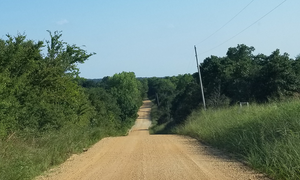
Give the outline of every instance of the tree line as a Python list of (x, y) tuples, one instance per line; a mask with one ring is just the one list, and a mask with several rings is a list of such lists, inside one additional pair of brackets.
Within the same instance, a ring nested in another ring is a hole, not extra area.
[(86, 80), (79, 77), (78, 63), (83, 63), (96, 53), (90, 53), (75, 45), (71, 45), (61, 40), (62, 33), (57, 31), (53, 33), (49, 31), (50, 40), (36, 42), (31, 40), (27, 40), (25, 35), (18, 35), (14, 37), (8, 34), (6, 39), (0, 39), (0, 140), (17, 132), (32, 134), (44, 133), (48, 131), (59, 130), (70, 126), (87, 127), (107, 126), (113, 130), (125, 132), (131, 125), (137, 116), (138, 109), (142, 102), (143, 91), (142, 84), (135, 76), (134, 72), (123, 72), (110, 77), (106, 77), (99, 83), (92, 84)]
[[(158, 107), (157, 121), (160, 125), (167, 122), (182, 123), (195, 108), (201, 107), (202, 103), (199, 81), (197, 73), (180, 75), (171, 77), (158, 78), (154, 77), (137, 79), (133, 72), (123, 72), (109, 77), (105, 77), (99, 82), (84, 79), (79, 77), (79, 70), (76, 65), (83, 62), (96, 53), (90, 53), (75, 45), (71, 45), (61, 40), (61, 32), (56, 31), (52, 34), (49, 30), (50, 40), (35, 42), (31, 40), (27, 40), (25, 35), (19, 35), (15, 37), (8, 35), (6, 40), (0, 39), (0, 139), (19, 131), (31, 133), (44, 132), (51, 130), (58, 130), (70, 126), (106, 126), (123, 132), (131, 126), (137, 116), (138, 109), (146, 96), (155, 100)], [(228, 49), (225, 57), (209, 56), (201, 64), (201, 70), (203, 79), (204, 91), (208, 108), (218, 108), (235, 104), (239, 102), (251, 102), (264, 103), (275, 100), (281, 100), (291, 97), (298, 97), (300, 89), (300, 55), (293, 59), (286, 53), (281, 54), (278, 49), (273, 52), (269, 56), (262, 54), (253, 55), (255, 48), (241, 44)], [(46, 47), (46, 54), (42, 53)]]
[[(201, 70), (205, 97), (208, 108), (219, 108), (234, 105), (240, 102), (261, 103), (267, 103), (273, 101), (280, 101), (290, 98), (299, 97), (300, 89), (300, 55), (295, 58), (290, 58), (288, 53), (281, 54), (279, 49), (277, 49), (269, 55), (259, 54), (253, 55), (255, 48), (240, 44), (236, 47), (230, 47), (224, 57), (211, 56), (204, 59), (200, 66)], [(182, 123), (186, 118), (194, 109), (202, 107), (202, 98), (200, 89), (198, 73), (194, 73), (162, 78), (148, 78), (149, 89), (148, 94), (150, 98), (154, 99), (158, 107), (158, 110), (155, 116), (158, 124), (162, 124), (167, 122)]]

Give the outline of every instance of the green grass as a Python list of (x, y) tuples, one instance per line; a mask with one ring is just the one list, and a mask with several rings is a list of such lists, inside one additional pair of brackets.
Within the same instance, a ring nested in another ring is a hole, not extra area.
[(191, 114), (184, 125), (176, 128), (176, 133), (190, 136), (198, 139), (213, 146), (233, 154), (254, 168), (267, 174), (274, 179), (286, 179), (293, 180), (300, 179), (300, 102), (295, 100), (290, 102), (274, 103), (266, 105), (250, 105), (250, 107), (233, 107), (226, 109), (218, 110), (196, 111)]
[(84, 148), (87, 148), (102, 138), (108, 136), (124, 134), (124, 132), (113, 132), (109, 129), (105, 128), (69, 127), (59, 131), (48, 132), (39, 136), (35, 135), (21, 135), (23, 134), (14, 135), (8, 139), (0, 141), (0, 180), (5, 180), (32, 179), (50, 168), (63, 162), (73, 154), (82, 152)]

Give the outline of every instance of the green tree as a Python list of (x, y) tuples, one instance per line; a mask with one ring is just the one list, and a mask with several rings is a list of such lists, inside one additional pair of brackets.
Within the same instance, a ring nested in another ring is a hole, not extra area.
[[(228, 104), (228, 101), (226, 96), (225, 95), (227, 89), (227, 85), (229, 84), (233, 70), (232, 61), (228, 60), (227, 58), (223, 58), (215, 56), (211, 56), (211, 57), (206, 58), (202, 64), (203, 86), (204, 84), (206, 101), (208, 107), (218, 107), (223, 106)], [(199, 81), (198, 74), (196, 74), (197, 80), (198, 83)]]
[(116, 99), (103, 88), (99, 87), (90, 87), (85, 89), (85, 91), (88, 96), (88, 98), (95, 111), (95, 113), (92, 119), (91, 120), (91, 125), (93, 126), (100, 127), (113, 130), (122, 128), (121, 125), (121, 110), (118, 106)]
[(140, 78), (142, 79), (138, 79), (140, 83), (139, 84), (139, 89), (141, 93), (141, 97), (143, 98), (147, 98), (148, 88), (149, 90), (148, 83), (148, 79), (146, 78)]
[(50, 65), (54, 67), (58, 67), (60, 69), (60, 73), (66, 73), (70, 74), (74, 76), (78, 76), (78, 72), (79, 72), (78, 68), (75, 66), (79, 63), (83, 63), (91, 56), (95, 54), (96, 53), (87, 53), (86, 51), (75, 45), (70, 45), (65, 42), (61, 40), (62, 33), (58, 31), (55, 31), (53, 35), (52, 35), (51, 31), (48, 31), (50, 36), (50, 41), (46, 41), (48, 53), (46, 58), (44, 59), (49, 62), (47, 63)]
[(256, 96), (261, 100), (266, 101), (270, 98), (283, 98), (288, 95), (292, 95), (293, 93), (297, 91), (297, 87), (299, 87), (299, 80), (296, 75), (295, 71), (292, 66), (294, 62), (289, 58), (289, 54), (285, 53), (281, 56), (278, 48), (269, 56), (265, 60), (264, 66), (260, 70), (259, 75), (260, 76), (256, 79), (258, 83), (257, 85), (260, 90)]
[(176, 84), (173, 83), (178, 81), (177, 77), (171, 77), (159, 78), (153, 77), (155, 78), (149, 78), (148, 80), (149, 86), (148, 97), (151, 99), (155, 99), (156, 103), (157, 105), (158, 103), (158, 117), (157, 122), (158, 124), (162, 124), (171, 121), (171, 112), (172, 102), (175, 97), (177, 94), (176, 88)]
[(296, 57), (294, 61), (293, 60), (292, 66), (296, 76), (297, 87), (297, 91), (298, 95), (300, 92), (300, 54), (297, 56)]
[(195, 80), (191, 74), (186, 74), (182, 75), (179, 75), (176, 77), (178, 80), (176, 84), (176, 90), (177, 92), (181, 92), (184, 91), (187, 85), (192, 82), (195, 82)]
[(24, 105), (26, 98), (30, 93), (31, 88), (28, 84), (30, 83), (30, 75), (38, 68), (38, 64), (42, 59), (40, 53), (43, 43), (40, 41), (36, 43), (32, 41), (25, 40), (27, 36), (23, 35), (19, 35), (14, 37), (7, 35), (7, 40), (0, 40), (0, 76), (1, 80), (0, 97), (0, 123), (1, 127), (0, 134), (4, 136), (13, 132), (17, 130), (21, 127), (23, 123)]
[(189, 114), (197, 108), (198, 108), (202, 101), (202, 98), (200, 89), (200, 85), (195, 82), (196, 81), (191, 81), (190, 83), (186, 84), (186, 85), (183, 91), (180, 92), (174, 99), (172, 103), (171, 112), (173, 119), (174, 120), (176, 124), (180, 124), (184, 122)]
[(139, 108), (142, 104), (142, 100), (141, 93), (139, 90), (139, 83), (140, 83), (136, 78), (135, 74), (132, 72), (121, 72), (123, 73), (116, 74), (111, 77), (110, 76), (107, 80), (108, 91), (115, 99), (116, 97), (117, 103), (118, 105), (121, 110), (121, 118), (123, 122), (131, 125), (137, 116), (137, 112)]
[(51, 39), (48, 43), (48, 53), (46, 57), (41, 56), (41, 51), (44, 46), (42, 41), (35, 42), (30, 40), (26, 40), (26, 35), (20, 35), (13, 37), (8, 35), (6, 40), (0, 40), (0, 77), (4, 84), (1, 84), (0, 93), (1, 105), (0, 114), (1, 134), (4, 136), (10, 133), (20, 130), (30, 131), (52, 129), (58, 129), (68, 124), (75, 124), (80, 125), (87, 124), (91, 115), (88, 101), (83, 91), (74, 80), (74, 76), (77, 75), (76, 64), (83, 62), (92, 55), (87, 53), (74, 45), (72, 46), (60, 41), (61, 34), (56, 32), (53, 37), (50, 32)]
[(231, 98), (232, 102), (233, 103), (239, 101), (249, 101), (251, 98), (251, 88), (253, 80), (252, 78), (253, 76), (256, 72), (256, 65), (254, 59), (254, 55), (251, 53), (255, 50), (254, 47), (249, 47), (243, 44), (239, 45), (235, 48), (229, 48), (227, 52), (227, 56), (226, 60), (231, 61), (230, 63), (232, 67), (232, 71), (231, 72), (229, 81), (227, 83), (226, 91), (225, 95), (226, 95)]

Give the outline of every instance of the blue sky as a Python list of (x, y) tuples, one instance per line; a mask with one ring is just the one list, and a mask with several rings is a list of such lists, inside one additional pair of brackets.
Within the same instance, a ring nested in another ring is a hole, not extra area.
[[(0, 38), (5, 39), (7, 34), (14, 35), (26, 33), (28, 39), (37, 40), (48, 40), (49, 36), (46, 30), (63, 32), (62, 39), (68, 43), (80, 46), (88, 51), (98, 53), (83, 64), (79, 65), (82, 77), (89, 78), (100, 78), (124, 71), (134, 72), (139, 77), (155, 77), (169, 76), (187, 73), (193, 73), (197, 71), (193, 46), (197, 46), (200, 63), (209, 55), (225, 56), (229, 47), (235, 47), (239, 44), (256, 47), (254, 54), (262, 53), (268, 55), (278, 48), (282, 53), (287, 52), (292, 59), (300, 53), (300, 21), (299, 0), (186, 0), (91, 0), (47, 0), (0, 0), (1, 13), (0, 20)], [(258, 20), (277, 6), (283, 2), (280, 6), (259, 21)], [(219, 29), (231, 19), (228, 24), (221, 29)], [(232, 19), (237, 14), (239, 15)]]

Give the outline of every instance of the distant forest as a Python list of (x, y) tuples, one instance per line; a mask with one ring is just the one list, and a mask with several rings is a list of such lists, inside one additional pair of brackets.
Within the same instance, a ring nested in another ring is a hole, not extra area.
[[(259, 54), (253, 55), (255, 48), (240, 43), (237, 47), (230, 47), (224, 57), (211, 56), (206, 58), (200, 66), (207, 108), (220, 108), (236, 104), (240, 102), (261, 103), (266, 103), (274, 101), (280, 101), (292, 98), (298, 98), (300, 94), (300, 55), (294, 59), (289, 57), (289, 54), (285, 53), (281, 54), (279, 49), (277, 49), (269, 55)], [(202, 98), (200, 89), (198, 73), (194, 73), (162, 78), (148, 78), (149, 89), (148, 94), (149, 98), (154, 99), (158, 107), (159, 113), (155, 115), (159, 123), (163, 123), (171, 121), (178, 123), (182, 123), (186, 118), (194, 109), (202, 107)]]

